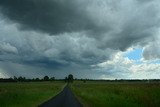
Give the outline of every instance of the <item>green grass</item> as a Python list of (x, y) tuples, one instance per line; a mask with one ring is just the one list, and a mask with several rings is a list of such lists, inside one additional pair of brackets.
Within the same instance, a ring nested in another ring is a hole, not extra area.
[(25, 82), (23, 83), (0, 83), (0, 107), (35, 107), (47, 100), (54, 96), (59, 92), (61, 91), (64, 85), (64, 83), (62, 82), (31, 82), (29, 83)]
[(94, 81), (92, 82), (88, 82), (84, 83), (80, 82), (74, 82), (71, 87), (73, 91), (78, 98), (83, 104), (86, 107), (159, 107), (160, 105), (160, 84), (158, 83), (126, 83), (120, 83), (98, 82)]

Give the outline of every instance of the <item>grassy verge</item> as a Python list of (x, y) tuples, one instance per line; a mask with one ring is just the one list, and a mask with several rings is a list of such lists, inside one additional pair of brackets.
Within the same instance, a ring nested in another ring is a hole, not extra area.
[(79, 82), (74, 82), (71, 87), (73, 91), (80, 101), (87, 107), (158, 107), (160, 104), (160, 84), (156, 83), (113, 83), (101, 82), (97, 82), (93, 81), (95, 82), (89, 82), (85, 83)]
[(34, 107), (38, 106), (38, 105), (54, 96), (59, 92), (60, 92), (65, 83), (61, 82), (32, 82), (28, 83), (23, 82), (25, 83), (0, 83), (0, 107)]

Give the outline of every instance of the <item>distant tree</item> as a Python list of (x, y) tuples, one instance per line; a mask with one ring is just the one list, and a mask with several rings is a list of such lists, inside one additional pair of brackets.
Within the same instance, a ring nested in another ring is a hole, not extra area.
[(36, 78), (35, 81), (40, 81), (40, 79), (38, 78)]
[(31, 81), (35, 81), (37, 79), (33, 78), (32, 77)]
[(19, 78), (18, 76), (18, 81), (22, 81), (23, 79), (21, 75)]
[(68, 82), (71, 82), (72, 84), (73, 80), (73, 76), (74, 75), (70, 74), (68, 76)]
[(13, 80), (13, 78), (11, 77), (8, 79)]
[(18, 76), (18, 81), (23, 82), (27, 79), (26, 78), (21, 76), (19, 78)]
[(43, 80), (45, 81), (49, 81), (49, 77), (48, 76), (44, 76)]
[(26, 79), (27, 78), (23, 77), (23, 81), (26, 81)]
[(18, 80), (16, 76), (13, 77), (14, 81), (17, 81)]
[(51, 77), (50, 80), (50, 81), (54, 81), (55, 79), (55, 77)]
[(66, 76), (65, 78), (65, 82), (68, 82), (68, 78)]

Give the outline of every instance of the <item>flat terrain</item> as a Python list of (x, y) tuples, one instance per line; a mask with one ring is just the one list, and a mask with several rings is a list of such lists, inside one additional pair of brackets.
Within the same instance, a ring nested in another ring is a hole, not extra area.
[(85, 83), (79, 81), (77, 82), (73, 82), (75, 83), (71, 86), (73, 91), (78, 98), (84, 106), (89, 107), (159, 107), (160, 105), (160, 83), (155, 83), (137, 82), (112, 82), (88, 81)]
[(85, 107), (159, 107), (160, 103), (160, 83), (134, 82), (117, 82), (95, 81), (86, 81), (88, 82), (84, 83), (81, 81), (76, 81), (75, 80), (73, 84), (70, 84), (71, 90), (68, 86), (64, 88), (63, 92), (62, 90), (65, 85), (66, 84), (64, 82), (60, 82), (54, 81), (56, 82), (29, 82), (7, 83), (0, 83), (0, 107), (37, 107), (35, 106), (48, 107), (52, 106), (59, 107), (70, 107), (72, 104), (72, 107), (79, 107), (83, 106), (78, 102), (80, 101), (83, 105)]
[(55, 82), (33, 82), (15, 83), (0, 83), (0, 107), (35, 107), (39, 105), (48, 100), (59, 93), (62, 90), (65, 83), (63, 82), (59, 82), (53, 81)]
[(45, 102), (41, 105), (39, 106), (42, 107), (82, 107), (82, 104), (76, 99), (68, 85), (62, 90), (64, 91), (62, 91), (56, 96), (49, 100)]

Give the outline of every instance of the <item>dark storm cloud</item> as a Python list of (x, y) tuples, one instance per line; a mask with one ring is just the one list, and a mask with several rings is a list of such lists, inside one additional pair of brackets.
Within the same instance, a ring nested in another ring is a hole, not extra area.
[[(67, 1), (65, 0), (27, 0), (1, 0), (0, 5), (2, 14), (7, 18), (21, 25), (21, 29), (28, 30), (41, 31), (56, 35), (57, 37), (53, 36), (49, 37), (40, 33), (27, 33), (18, 33), (19, 31), (15, 32), (15, 35), (22, 35), (17, 37), (20, 40), (15, 40), (14, 36), (7, 36), (13, 39), (6, 40), (7, 37), (3, 37), (6, 41), (0, 47), (2, 52), (18, 53), (18, 55), (23, 62), (31, 61), (39, 63), (45, 63), (49, 65), (53, 62), (53, 66), (62, 64), (74, 63), (82, 65), (90, 65), (108, 60), (113, 52), (112, 50), (119, 50), (124, 51), (131, 46), (138, 45), (147, 44), (151, 39), (157, 31), (159, 27), (159, 16), (158, 18), (159, 13), (156, 6), (157, 2), (150, 2), (142, 3), (138, 1), (132, 1), (123, 0), (125, 1), (116, 2), (113, 0), (104, 1), (80, 0), (82, 1), (74, 0)], [(5, 35), (9, 30), (7, 29), (1, 33)], [(10, 35), (14, 34), (12, 33), (6, 35)], [(22, 36), (27, 35), (28, 37)], [(9, 45), (11, 44), (15, 46)]]
[[(151, 24), (155, 24), (151, 26), (146, 24), (142, 27), (137, 24), (139, 23), (131, 23), (131, 26), (130, 24), (124, 25), (126, 26), (121, 29), (124, 29), (120, 32), (116, 34), (112, 34), (113, 37), (108, 41), (104, 41), (105, 44), (103, 45), (102, 46), (110, 48), (117, 50), (120, 49), (118, 50), (124, 51), (131, 46), (136, 45), (142, 45), (143, 47), (143, 44), (147, 44), (149, 41), (153, 40), (154, 36), (154, 34), (156, 31), (158, 27), (156, 28), (154, 28), (155, 26), (159, 24), (160, 23), (153, 23)], [(146, 23), (148, 22), (143, 22)], [(142, 22), (141, 23), (142, 25)]]
[(159, 19), (158, 15), (159, 15), (158, 1), (151, 1), (129, 0), (131, 1), (123, 0), (118, 2), (114, 0), (108, 0), (106, 1), (102, 0), (98, 1), (88, 0), (44, 0), (0, 0), (1, 13), (7, 18), (15, 22), (20, 24), (20, 29), (25, 30), (41, 31), (53, 35), (57, 35), (65, 33), (76, 32), (85, 32), (87, 36), (97, 39), (98, 47), (102, 49), (109, 48), (111, 49), (124, 51), (131, 46), (139, 44), (147, 44), (159, 27)]
[[(1, 40), (0, 44), (0, 48), (4, 55), (0, 55), (0, 59), (29, 65), (42, 66), (48, 68), (58, 68), (63, 67), (70, 66), (74, 64), (82, 66), (89, 66), (96, 63), (101, 62), (109, 58), (109, 54), (113, 53), (113, 51), (109, 49), (102, 50), (97, 48), (97, 42), (94, 38), (90, 38), (83, 33), (67, 33), (56, 36), (50, 36), (35, 32), (25, 31), (27, 32), (22, 32), (18, 30), (17, 29), (15, 25), (6, 24), (6, 22), (2, 22), (0, 26), (0, 31), (2, 31), (0, 36)], [(12, 52), (15, 55), (11, 55), (11, 53)], [(6, 54), (6, 53), (10, 53), (10, 54)]]
[(11, 20), (13, 21), (21, 24), (21, 29), (26, 30), (36, 30), (46, 32), (50, 34), (56, 34), (66, 32), (79, 31), (84, 30), (88, 30), (94, 27), (96, 27), (95, 26), (90, 19), (89, 19), (84, 11), (84, 9), (79, 6), (72, 0), (1, 0), (0, 2), (1, 12)]
[(143, 54), (142, 54), (145, 60), (155, 60), (156, 58), (156, 60), (159, 59), (160, 59), (160, 42), (158, 41), (156, 41), (156, 42), (148, 44), (143, 50)]
[[(0, 59), (1, 63), (8, 61), (5, 65), (9, 62), (18, 66), (17, 69), (19, 69), (19, 74), (22, 70), (18, 68), (19, 67), (23, 69), (29, 67), (33, 71), (38, 68), (41, 72), (42, 71), (39, 67), (50, 70), (64, 71), (62, 74), (73, 70), (74, 73), (78, 68), (80, 73), (84, 76), (87, 71), (88, 75), (92, 75), (92, 71), (94, 71), (96, 76), (98, 73), (96, 67), (91, 70), (93, 65), (99, 64), (104, 62), (108, 60), (114, 59), (116, 53), (121, 51), (125, 51), (129, 48), (132, 48), (138, 46), (145, 48), (143, 55), (146, 59), (159, 58), (159, 51), (155, 51), (158, 47), (153, 48), (152, 44), (146, 47), (150, 42), (159, 41), (158, 36), (159, 36), (160, 18), (160, 4), (159, 0), (119, 0), (121, 1), (113, 0), (0, 0)], [(107, 69), (105, 71), (112, 71), (117, 64), (113, 64), (113, 68), (111, 70)], [(11, 68), (15, 68), (17, 66), (12, 66)], [(148, 51), (153, 50), (153, 53)], [(115, 72), (120, 71), (116, 69)], [(24, 73), (28, 70), (24, 70)], [(5, 69), (9, 72), (11, 71)], [(110, 75), (112, 74), (106, 72)], [(17, 70), (15, 69), (15, 73)]]
[[(117, 15), (113, 13), (113, 16), (118, 17), (116, 21), (115, 19), (113, 23), (112, 21), (112, 24), (117, 23), (111, 31), (111, 33), (104, 33), (104, 37), (102, 37), (102, 42), (103, 40), (101, 47), (103, 49), (107, 47), (112, 49), (124, 51), (128, 48), (132, 46), (140, 45), (141, 46), (145, 46), (149, 42), (156, 38), (156, 34), (158, 31), (160, 26), (159, 19), (160, 21), (159, 14), (159, 5), (157, 5), (157, 1), (145, 1), (145, 3), (141, 1), (141, 2), (139, 1), (137, 2), (133, 0), (127, 2), (124, 0), (124, 3), (122, 0), (123, 5), (118, 5), (117, 7), (119, 7), (120, 6), (120, 8), (121, 10), (116, 11), (118, 12), (120, 16)], [(123, 7), (121, 7), (121, 6), (125, 6)]]
[(17, 54), (18, 52), (17, 48), (13, 46), (8, 43), (2, 42), (0, 42), (0, 54)]
[(66, 64), (58, 62), (53, 60), (51, 61), (46, 59), (42, 59), (42, 58), (38, 60), (33, 59), (35, 60), (26, 61), (24, 60), (20, 62), (20, 64), (29, 65), (40, 67), (40, 66), (43, 67), (47, 68), (48, 69), (57, 69), (64, 68), (70, 65), (68, 64), (64, 63)]

